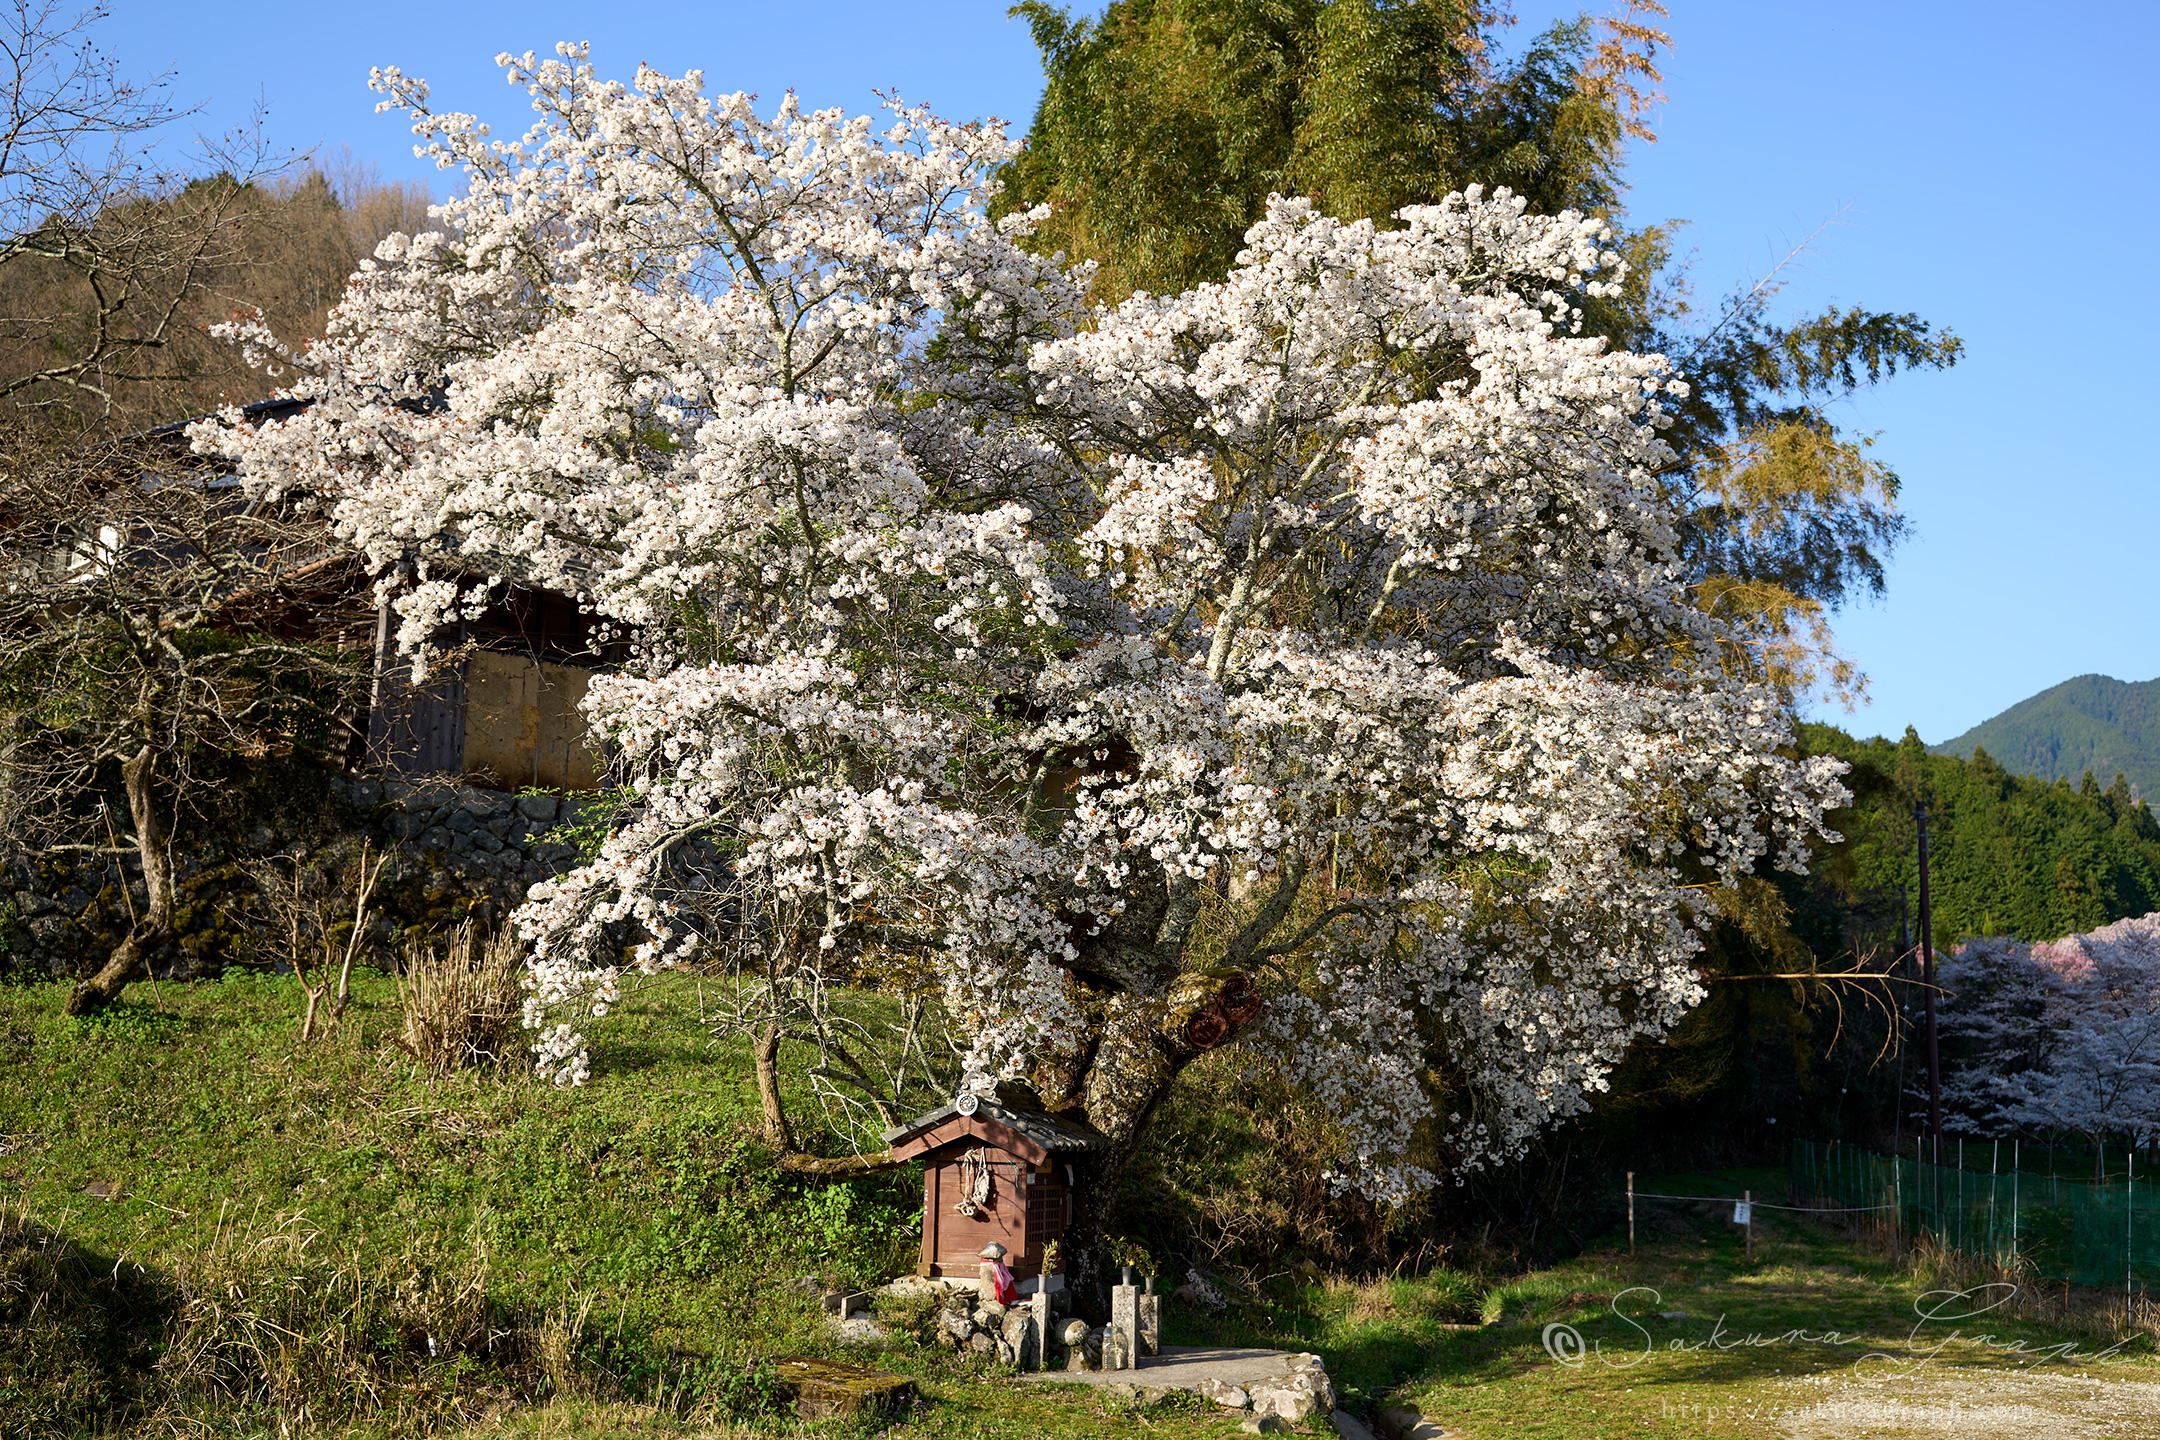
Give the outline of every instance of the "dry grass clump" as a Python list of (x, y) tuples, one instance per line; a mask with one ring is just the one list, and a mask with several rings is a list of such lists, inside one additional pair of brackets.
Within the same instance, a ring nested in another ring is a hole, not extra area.
[(1989, 1313), (2054, 1326), (2110, 1345), (2142, 1336), (2147, 1342), (2160, 1342), (2160, 1305), (2143, 1294), (2126, 1295), (2120, 1290), (2074, 1286), (2038, 1278), (2027, 1261), (2001, 1263), (1942, 1246), (1932, 1234), (1923, 1233), (1907, 1243), (1907, 1257), (1917, 1280), (1927, 1288), (1970, 1292), (1994, 1286), (1987, 1300), (2002, 1299)]
[(222, 1220), (210, 1244), (180, 1255), (174, 1271), (179, 1298), (158, 1370), (173, 1400), (233, 1407), (265, 1406), (281, 1416), (322, 1420), (370, 1412), (423, 1423), (452, 1416), (461, 1398), (456, 1374), (461, 1357), (487, 1357), (511, 1331), (496, 1324), (488, 1297), (486, 1260), (478, 1255), (449, 1262), (412, 1248), (389, 1264), (332, 1256), (322, 1235), (293, 1216)]
[(460, 924), (440, 945), (424, 943), (407, 945), (399, 987), (405, 1018), (402, 1046), (436, 1074), (463, 1068), (486, 1069), (513, 1063), (521, 1055), (521, 983), (525, 970), (524, 946), (513, 930), (506, 927), (488, 935), (470, 921)]
[(1483, 1288), (1474, 1276), (1443, 1268), (1415, 1277), (1384, 1277), (1363, 1281), (1331, 1275), (1322, 1284), (1327, 1303), (1348, 1321), (1374, 1323), (1400, 1321), (1457, 1324), (1475, 1322), (1478, 1317)]
[[(1998, 1287), (1988, 1298), (1999, 1302), (1987, 1313), (2057, 1327), (2110, 1345), (2139, 1336), (2160, 1345), (2160, 1305), (2143, 1293), (2128, 1295), (2119, 1290), (2080, 1287), (2040, 1277), (2026, 1256), (2003, 1260), (1973, 1255), (1943, 1245), (1934, 1233), (1909, 1231), (1896, 1224), (1895, 1195), (1886, 1191), (1878, 1211), (1826, 1215), (1823, 1220), (1855, 1238), (1866, 1249), (1906, 1267), (1924, 1287), (1961, 1291)], [(1818, 1196), (1803, 1203), (1827, 1205), (1833, 1203)]]

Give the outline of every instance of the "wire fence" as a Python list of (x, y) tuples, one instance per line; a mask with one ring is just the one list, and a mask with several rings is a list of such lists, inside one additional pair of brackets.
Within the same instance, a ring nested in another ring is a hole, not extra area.
[(1931, 1235), (1939, 1246), (2041, 1278), (2122, 1291), (2160, 1281), (2160, 1186), (2138, 1176), (2135, 1166), (2105, 1182), (2078, 1181), (2021, 1169), (2020, 1142), (1988, 1142), (1965, 1150), (1962, 1165), (1924, 1164), (1921, 1155), (1891, 1156), (1845, 1146), (1795, 1142), (1787, 1171), (1793, 1194), (1856, 1209), (1887, 1209), (1906, 1233)]

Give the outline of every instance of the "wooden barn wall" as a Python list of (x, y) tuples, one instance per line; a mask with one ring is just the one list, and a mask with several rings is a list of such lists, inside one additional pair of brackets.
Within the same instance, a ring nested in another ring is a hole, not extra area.
[(409, 663), (396, 653), (388, 607), (378, 612), (373, 682), (368, 727), (368, 749), (370, 766), (399, 776), (460, 775), (464, 771), (466, 684), (464, 665), (440, 667), (425, 685), (415, 687), (409, 680)]

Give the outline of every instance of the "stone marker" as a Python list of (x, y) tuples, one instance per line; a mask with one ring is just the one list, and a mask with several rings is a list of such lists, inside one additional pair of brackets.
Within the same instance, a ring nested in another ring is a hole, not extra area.
[(1161, 1330), (1161, 1297), (1151, 1293), (1143, 1293), (1137, 1299), (1137, 1354), (1150, 1357), (1159, 1355)]
[(896, 1417), (914, 1401), (914, 1383), (905, 1377), (817, 1358), (795, 1357), (778, 1361), (775, 1367), (781, 1384), (793, 1398), (796, 1415), (807, 1419), (844, 1415), (869, 1414)]
[[(1111, 1318), (1105, 1339), (1103, 1367), (1107, 1370), (1134, 1368), (1141, 1353), (1138, 1326), (1138, 1288), (1130, 1284), (1112, 1286)], [(1113, 1354), (1119, 1358), (1113, 1363)]]
[(1046, 1277), (1030, 1300), (1037, 1351), (1034, 1364), (1041, 1368), (1048, 1368), (1051, 1362), (1052, 1339), (1055, 1334), (1050, 1295)]

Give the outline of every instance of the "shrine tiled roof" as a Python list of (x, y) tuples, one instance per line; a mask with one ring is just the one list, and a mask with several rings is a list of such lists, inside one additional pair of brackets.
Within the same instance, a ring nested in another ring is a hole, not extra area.
[[(971, 1096), (976, 1101), (972, 1118), (1013, 1130), (1047, 1151), (1068, 1152), (1092, 1150), (1108, 1145), (1108, 1138), (1084, 1122), (1035, 1111), (1010, 1109), (987, 1097)], [(964, 1117), (957, 1103), (949, 1103), (883, 1132), (888, 1146), (897, 1146)]]

